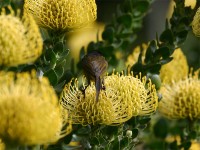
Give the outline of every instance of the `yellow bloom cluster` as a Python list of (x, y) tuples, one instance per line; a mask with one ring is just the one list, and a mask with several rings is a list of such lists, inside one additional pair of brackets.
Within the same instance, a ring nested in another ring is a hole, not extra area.
[(161, 88), (160, 92), (163, 94), (163, 98), (159, 103), (159, 111), (165, 116), (171, 119), (175, 119), (188, 118), (193, 119), (200, 118), (200, 91), (199, 93), (200, 85), (200, 81), (198, 78), (198, 73), (200, 72), (196, 72), (194, 76), (190, 76), (184, 80), (174, 83), (171, 85), (167, 85)]
[[(72, 80), (69, 84), (66, 85), (62, 93), (61, 97), (60, 102), (63, 107), (68, 110), (69, 113), (72, 118), (72, 124), (80, 124), (84, 125), (91, 124), (96, 125), (94, 124), (116, 125), (124, 122), (128, 120), (133, 116), (144, 115), (149, 115), (155, 111), (157, 107), (158, 100), (155, 88), (150, 81), (145, 89), (146, 80), (144, 77), (141, 82), (141, 80), (130, 75), (126, 76), (112, 73), (114, 74), (105, 77), (105, 85), (106, 89), (101, 91), (99, 97), (99, 102), (96, 102), (96, 92), (94, 84), (92, 84), (86, 89), (85, 94), (85, 98), (83, 93), (78, 89), (79, 83), (77, 79)], [(85, 88), (85, 79), (83, 79), (83, 83), (81, 85)]]
[(177, 49), (176, 49), (172, 55), (173, 59), (172, 61), (162, 66), (161, 70), (160, 71), (160, 77), (163, 83), (168, 84), (172, 83), (172, 80), (175, 81), (175, 82), (180, 80), (186, 77), (189, 71), (189, 66), (188, 68), (187, 60), (185, 56), (180, 48), (179, 48)]
[(40, 26), (51, 29), (55, 30), (59, 30), (63, 31), (81, 27), (86, 24), (95, 20), (96, 20), (97, 14), (97, 9), (96, 5), (95, 0), (44, 0), (25, 0), (25, 6), (24, 4), (25, 12), (32, 14)]
[(24, 15), (22, 19), (19, 18), (17, 13), (15, 17), (14, 11), (10, 9), (11, 13), (7, 15), (6, 14), (4, 8), (0, 17), (0, 65), (9, 66), (16, 66), (22, 64), (31, 63), (33, 62), (41, 55), (42, 51), (43, 44), (41, 35), (36, 23), (35, 22), (32, 16), (28, 15)]
[[(24, 145), (45, 144), (57, 141), (61, 137), (69, 133), (71, 129), (71, 126), (68, 121), (68, 127), (63, 119), (67, 120), (66, 114), (64, 119), (56, 94), (46, 78), (38, 79), (35, 72), (29, 73), (21, 73), (15, 74), (12, 72), (0, 72), (0, 115), (1, 113), (0, 122), (0, 137), (5, 143), (9, 143), (15, 145)], [(63, 131), (62, 128), (64, 125), (67, 126)]]
[(200, 37), (200, 9), (199, 7), (193, 19), (192, 24), (192, 29), (194, 34), (198, 37)]

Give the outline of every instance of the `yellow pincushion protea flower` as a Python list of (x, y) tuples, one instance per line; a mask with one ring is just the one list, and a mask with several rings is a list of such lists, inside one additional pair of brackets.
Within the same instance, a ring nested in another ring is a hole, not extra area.
[(24, 15), (22, 19), (19, 18), (19, 12), (15, 17), (14, 11), (10, 8), (11, 13), (7, 15), (5, 14), (5, 10), (3, 9), (2, 13), (0, 16), (0, 65), (7, 66), (15, 66), (23, 64), (30, 63), (34, 62), (41, 54), (43, 45), (42, 38), (40, 34), (39, 30), (32, 16), (28, 15)]
[(43, 0), (25, 0), (25, 4), (24, 7), (26, 12), (32, 14), (40, 26), (50, 29), (57, 30), (65, 31), (80, 27), (96, 20), (97, 14), (97, 7), (95, 1), (96, 0)]
[(192, 24), (192, 29), (194, 34), (198, 37), (200, 37), (200, 9), (199, 7), (193, 19)]
[(176, 49), (172, 55), (173, 59), (172, 61), (162, 66), (161, 70), (160, 71), (160, 77), (163, 83), (168, 84), (172, 83), (172, 80), (175, 81), (175, 82), (180, 80), (187, 76), (189, 69), (187, 62), (187, 60), (185, 56), (180, 48)]
[(71, 129), (70, 123), (63, 131), (62, 128), (67, 122), (62, 120), (67, 120), (67, 115), (63, 116), (56, 94), (46, 78), (41, 78), (40, 80), (36, 77), (36, 73), (32, 71), (32, 74), (26, 73), (21, 73), (15, 74), (11, 72), (0, 72), (0, 115), (1, 113), (0, 122), (0, 136), (6, 144), (15, 145), (24, 145), (45, 144), (55, 142), (61, 137), (69, 133)]
[[(73, 80), (74, 84), (72, 84), (72, 80), (69, 84), (68, 83), (62, 93), (60, 101), (63, 107), (68, 110), (70, 115), (72, 118), (72, 123), (85, 125), (89, 124), (93, 124), (93, 125), (97, 124), (114, 125), (122, 123), (128, 120), (133, 116), (144, 115), (149, 115), (155, 111), (157, 106), (157, 97), (156, 93), (155, 88), (151, 83), (148, 84), (148, 88), (146, 90), (144, 83), (146, 83), (146, 79), (141, 82), (141, 80), (130, 75), (126, 76), (117, 74), (113, 74), (110, 76), (105, 76), (105, 85), (106, 89), (101, 91), (99, 96), (99, 100), (100, 101), (96, 102), (96, 92), (94, 84), (92, 84), (86, 89), (85, 93), (85, 97), (78, 87), (79, 84), (77, 80)], [(85, 87), (85, 81), (83, 80), (82, 86)]]
[(167, 85), (161, 88), (160, 92), (162, 93), (163, 97), (163, 98), (159, 103), (159, 110), (161, 113), (162, 114), (168, 118), (172, 119), (176, 119), (189, 118), (192, 120), (193, 119), (200, 118), (200, 91), (199, 93), (200, 85), (200, 81), (198, 78), (198, 72), (196, 72), (194, 76), (190, 76), (184, 80), (174, 83), (170, 86), (171, 85)]

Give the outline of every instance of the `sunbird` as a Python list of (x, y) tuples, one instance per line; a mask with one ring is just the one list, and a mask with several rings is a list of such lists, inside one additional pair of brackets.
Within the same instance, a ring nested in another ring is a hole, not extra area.
[(86, 88), (90, 85), (91, 81), (93, 81), (95, 82), (96, 94), (96, 102), (98, 102), (99, 94), (100, 94), (100, 90), (105, 89), (104, 82), (104, 78), (103, 78), (106, 72), (108, 65), (108, 63), (105, 58), (100, 52), (96, 51), (93, 51), (84, 56), (81, 62), (84, 73), (88, 81), (88, 84), (84, 90), (83, 88), (84, 95), (85, 97), (85, 92)]

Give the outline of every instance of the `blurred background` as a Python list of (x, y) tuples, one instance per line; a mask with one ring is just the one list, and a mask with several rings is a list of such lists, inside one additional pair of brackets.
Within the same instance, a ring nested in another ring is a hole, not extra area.
[[(74, 32), (68, 33), (68, 37), (67, 42), (71, 50), (71, 54), (73, 58), (77, 61), (79, 57), (79, 50), (80, 50), (82, 46), (86, 47), (90, 41), (96, 41), (97, 39), (101, 40), (101, 34), (103, 30), (105, 25), (112, 21), (113, 16), (114, 16), (118, 6), (123, 0), (96, 0), (97, 6), (97, 13), (98, 17), (96, 22), (92, 24), (91, 24), (84, 28)], [(133, 42), (133, 48), (139, 44), (144, 43), (146, 43), (151, 40), (155, 39), (156, 35), (156, 32), (159, 36), (164, 30), (165, 26), (166, 18), (170, 18), (173, 12), (173, 8), (174, 6), (171, 0), (155, 0), (152, 5), (150, 10), (148, 14), (145, 18), (143, 24), (143, 28), (139, 34), (138, 33), (138, 38), (134, 44)], [(186, 41), (181, 47), (183, 51), (187, 58), (189, 66), (194, 68), (195, 70), (200, 67), (200, 45), (199, 38), (195, 37), (193, 33), (189, 33), (188, 37)], [(189, 0), (192, 2), (195, 0)]]

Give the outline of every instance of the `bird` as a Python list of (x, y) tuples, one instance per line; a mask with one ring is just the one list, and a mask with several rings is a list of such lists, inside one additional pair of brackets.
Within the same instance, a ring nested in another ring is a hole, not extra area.
[(104, 82), (104, 78), (103, 78), (105, 74), (108, 67), (108, 63), (105, 58), (100, 52), (96, 51), (92, 51), (84, 56), (81, 61), (82, 66), (84, 74), (85, 74), (86, 78), (88, 81), (88, 85), (83, 89), (84, 95), (85, 97), (85, 92), (86, 88), (90, 85), (91, 81), (93, 81), (95, 82), (96, 94), (96, 102), (98, 102), (99, 94), (100, 94), (100, 90), (104, 89), (105, 90)]

